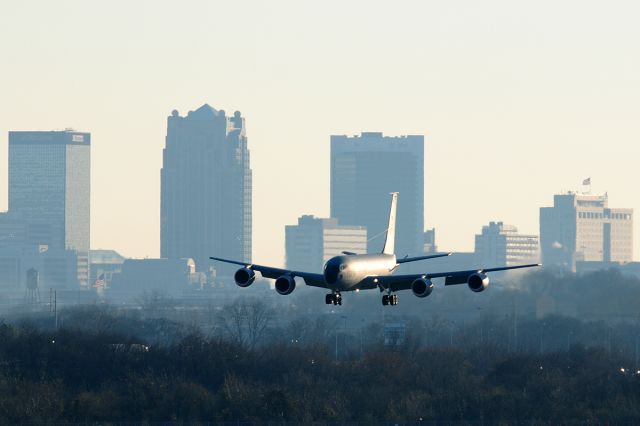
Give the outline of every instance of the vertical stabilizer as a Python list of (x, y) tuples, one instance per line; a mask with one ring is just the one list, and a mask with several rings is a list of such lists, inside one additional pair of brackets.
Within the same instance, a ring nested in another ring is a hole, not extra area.
[(390, 194), (392, 195), (391, 203), (387, 233), (383, 250), (381, 254), (394, 254), (395, 249), (396, 221), (397, 202), (398, 192), (394, 192)]

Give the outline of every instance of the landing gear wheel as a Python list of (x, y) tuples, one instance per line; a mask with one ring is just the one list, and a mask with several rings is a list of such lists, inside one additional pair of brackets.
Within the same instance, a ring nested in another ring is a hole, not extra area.
[(327, 294), (325, 297), (325, 303), (328, 304), (338, 305), (342, 305), (342, 297), (340, 293), (330, 293), (332, 294)]
[(398, 296), (394, 294), (389, 294), (391, 295), (383, 295), (382, 298), (382, 304), (385, 306), (389, 305), (394, 306), (398, 304)]

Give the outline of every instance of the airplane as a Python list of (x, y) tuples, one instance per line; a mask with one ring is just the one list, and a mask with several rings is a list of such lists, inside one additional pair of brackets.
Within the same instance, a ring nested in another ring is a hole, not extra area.
[(451, 253), (399, 258), (394, 254), (396, 216), (398, 191), (391, 194), (391, 204), (385, 242), (382, 252), (378, 254), (358, 254), (344, 251), (342, 255), (331, 258), (325, 264), (323, 273), (314, 273), (297, 271), (214, 257), (209, 258), (213, 260), (242, 266), (234, 275), (235, 283), (241, 287), (249, 287), (255, 280), (257, 270), (265, 278), (275, 279), (275, 290), (282, 295), (289, 295), (295, 290), (296, 284), (295, 277), (301, 277), (306, 285), (330, 290), (325, 299), (325, 304), (342, 305), (342, 292), (378, 289), (384, 293), (381, 304), (393, 306), (398, 304), (398, 297), (395, 292), (410, 289), (416, 297), (423, 298), (429, 296), (434, 290), (433, 278), (445, 278), (445, 285), (467, 284), (472, 292), (483, 292), (489, 285), (488, 273), (492, 272), (541, 266), (541, 264), (529, 264), (458, 271), (400, 275), (393, 275), (400, 264), (452, 255)]

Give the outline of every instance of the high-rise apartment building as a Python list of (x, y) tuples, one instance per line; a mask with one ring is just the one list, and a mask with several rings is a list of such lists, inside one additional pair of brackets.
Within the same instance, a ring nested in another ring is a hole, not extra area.
[(81, 287), (87, 287), (89, 274), (90, 222), (90, 155), (91, 135), (87, 133), (66, 130), (62, 131), (9, 131), (9, 217), (23, 223), (24, 229), (21, 244), (35, 247), (37, 244), (43, 250), (60, 250), (74, 251), (77, 255), (77, 274), (78, 282)]
[(339, 225), (337, 219), (331, 218), (318, 218), (308, 215), (304, 215), (298, 219), (298, 225), (287, 225), (285, 229), (286, 251), (286, 264), (288, 269), (300, 270), (310, 272), (321, 272), (325, 262), (335, 256), (341, 255), (343, 251), (361, 254), (365, 253), (367, 248), (367, 229), (360, 226), (347, 226)]
[[(251, 261), (252, 205), (252, 178), (244, 119), (238, 111), (230, 117), (206, 104), (182, 117), (175, 109), (169, 117), (161, 173), (161, 257), (170, 259), (193, 258), (199, 271), (205, 271), (210, 265), (209, 256), (219, 256)], [(216, 266), (219, 275), (231, 274), (234, 268), (220, 264)]]
[(505, 224), (502, 222), (490, 222), (489, 225), (483, 226), (481, 234), (475, 235), (475, 251), (476, 263), (485, 267), (493, 267), (510, 266), (527, 263), (538, 262), (539, 258), (539, 249), (538, 236), (534, 235), (527, 235), (519, 234), (516, 226)]
[(614, 209), (608, 207), (608, 195), (581, 194), (570, 192), (570, 193), (554, 195), (554, 207), (544, 207), (540, 209), (540, 238), (542, 261), (544, 266), (558, 265), (575, 271), (575, 261), (598, 262), (631, 262), (633, 258), (633, 209), (621, 208)]
[(424, 137), (420, 135), (412, 136), (389, 137), (377, 132), (364, 132), (357, 136), (331, 136), (331, 217), (337, 218), (341, 225), (366, 226), (369, 236), (368, 253), (379, 252), (382, 248), (385, 240), (384, 236), (388, 223), (390, 192), (399, 192), (397, 216), (396, 241), (396, 252), (399, 256), (419, 254), (423, 252), (424, 198)]

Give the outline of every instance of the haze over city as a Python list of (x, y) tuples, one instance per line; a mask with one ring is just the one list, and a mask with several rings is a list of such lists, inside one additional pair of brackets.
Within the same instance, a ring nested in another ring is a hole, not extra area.
[(91, 248), (112, 248), (130, 257), (159, 257), (160, 172), (167, 117), (176, 108), (182, 115), (206, 103), (231, 114), (238, 109), (246, 119), (253, 180), (253, 260), (278, 266), (284, 264), (284, 227), (305, 213), (329, 217), (329, 135), (354, 135), (364, 131), (379, 131), (388, 135), (425, 134), (425, 226), (438, 229), (438, 245), (446, 250), (471, 251), (475, 232), (492, 219), (515, 224), (521, 233), (538, 234), (539, 206), (551, 205), (554, 192), (579, 189), (583, 178), (592, 177), (594, 194), (608, 191), (612, 205), (639, 208), (640, 194), (635, 190), (640, 134), (640, 63), (638, 15), (640, 4), (631, 1), (595, 2), (572, 1), (523, 3), (506, 1), (404, 2), (186, 2), (110, 2), (104, 4), (64, 1), (6, 3), (0, 6), (0, 54), (3, 58), (0, 105), (2, 148), (0, 152), (0, 209), (7, 209), (7, 131), (12, 130), (51, 130), (69, 127), (92, 134)]
[(0, 424), (161, 424), (280, 425), (637, 424), (640, 417), (640, 233), (633, 227), (640, 204), (638, 160), (640, 156), (640, 2), (630, 0), (342, 1), (274, 0), (103, 1), (25, 1), (0, 3)]

